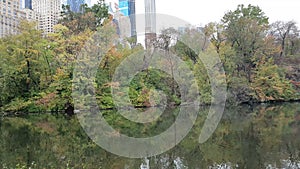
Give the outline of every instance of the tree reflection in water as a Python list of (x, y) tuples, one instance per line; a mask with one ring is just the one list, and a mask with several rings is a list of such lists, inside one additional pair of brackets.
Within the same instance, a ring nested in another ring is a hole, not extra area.
[[(300, 168), (300, 103), (284, 103), (282, 104), (268, 104), (252, 106), (245, 105), (236, 107), (231, 107), (227, 108), (217, 129), (207, 142), (199, 144), (198, 139), (202, 126), (205, 120), (208, 109), (204, 108), (200, 112), (196, 123), (188, 135), (181, 143), (171, 150), (158, 156), (148, 158), (150, 168), (163, 168), (161, 169), (176, 168), (180, 169), (187, 168), (198, 169), (207, 168), (271, 168)], [(56, 116), (48, 114), (41, 114), (37, 115), (29, 115), (22, 117), (5, 117), (1, 119), (0, 152), (0, 168), (18, 168), (15, 166), (30, 166), (34, 168), (72, 168), (106, 168), (108, 169), (131, 168), (141, 169), (142, 164), (146, 164), (145, 159), (133, 159), (123, 158), (112, 154), (102, 149), (91, 141), (84, 132), (75, 117), (71, 118), (62, 116)], [(172, 124), (174, 118), (169, 118), (165, 113), (156, 125), (155, 123), (139, 125), (123, 122), (116, 123), (113, 119), (109, 119), (110, 114), (116, 115), (112, 112), (106, 112), (107, 119), (116, 124), (123, 125), (126, 127), (119, 127), (120, 132), (126, 134), (144, 136), (157, 134), (158, 131), (162, 131)], [(175, 117), (177, 113), (168, 113)]]

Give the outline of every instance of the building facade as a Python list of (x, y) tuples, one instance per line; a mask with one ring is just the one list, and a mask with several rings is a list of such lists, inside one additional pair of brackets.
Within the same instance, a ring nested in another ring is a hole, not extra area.
[(155, 33), (156, 31), (156, 7), (155, 0), (145, 0), (145, 32), (148, 33)]
[(128, 16), (130, 19), (130, 27), (131, 37), (136, 36), (136, 13), (135, 4), (135, 0), (119, 0), (119, 9), (120, 13), (124, 16)]
[(37, 23), (37, 29), (39, 28), (40, 14), (28, 8), (25, 8), (21, 9), (22, 15), (24, 15), (25, 19), (29, 21), (33, 21)]
[(132, 38), (133, 36), (137, 36), (136, 27), (136, 11), (135, 4), (135, 0), (129, 0), (129, 6), (130, 14), (131, 30), (131, 34)]
[(32, 0), (25, 0), (24, 7), (24, 8), (29, 9), (33, 10), (32, 9)]
[(20, 20), (25, 18), (26, 17), (24, 13), (20, 11), (22, 5), (20, 0), (0, 0), (0, 19), (1, 17), (0, 24), (0, 37), (3, 37), (7, 35), (14, 34), (18, 33), (18, 26), (20, 22)]
[(53, 32), (53, 26), (57, 24), (59, 19), (60, 19), (61, 13), (61, 0), (32, 0), (32, 7), (33, 11), (37, 13), (39, 16), (39, 29), (43, 31), (44, 34), (47, 34)]
[(81, 5), (86, 4), (90, 7), (91, 5), (91, 0), (67, 0), (66, 2), (65, 0), (65, 5), (69, 5), (70, 6), (70, 10), (74, 12), (80, 12), (81, 10)]
[(156, 38), (156, 7), (155, 0), (145, 0), (145, 44), (146, 48), (150, 48), (153, 42)]

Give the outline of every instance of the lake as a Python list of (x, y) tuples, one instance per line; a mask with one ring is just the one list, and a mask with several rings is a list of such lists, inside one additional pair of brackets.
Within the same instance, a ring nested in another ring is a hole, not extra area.
[[(178, 145), (164, 153), (153, 157), (132, 159), (115, 155), (101, 148), (90, 139), (82, 128), (76, 116), (72, 117), (54, 114), (33, 114), (21, 116), (2, 117), (0, 125), (1, 129), (0, 140), (0, 168), (20, 168), (24, 167), (39, 168), (61, 168), (65, 169), (73, 168), (132, 169), (144, 169), (148, 168), (159, 169), (196, 169), (209, 168), (213, 169), (246, 168), (253, 169), (266, 168), (270, 169), (281, 168), (300, 168), (300, 103), (282, 103), (276, 104), (244, 105), (226, 108), (222, 118), (217, 128), (207, 141), (201, 144), (198, 142), (199, 136), (209, 108), (205, 106), (201, 108), (194, 126), (188, 134)], [(176, 108), (170, 108), (163, 113), (158, 122), (146, 124), (133, 124), (121, 118), (117, 111), (111, 110), (103, 112), (107, 121), (118, 129), (119, 132), (130, 136), (145, 137), (155, 135), (167, 129), (174, 121), (178, 111)]]

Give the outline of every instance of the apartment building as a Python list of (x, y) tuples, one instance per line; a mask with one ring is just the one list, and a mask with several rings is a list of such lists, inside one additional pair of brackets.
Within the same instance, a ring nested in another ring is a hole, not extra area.
[(47, 34), (53, 32), (53, 26), (56, 25), (60, 17), (61, 13), (61, 0), (32, 0), (32, 8), (35, 13), (39, 15), (39, 29), (42, 30), (43, 30), (44, 34)]
[(26, 17), (26, 15), (20, 10), (21, 8), (21, 1), (19, 0), (0, 0), (0, 37), (3, 37), (7, 35), (14, 34), (18, 33), (18, 27), (20, 20), (21, 19)]
[(39, 24), (40, 18), (40, 14), (36, 12), (31, 9), (27, 8), (24, 8), (19, 11), (21, 12), (23, 17), (22, 19), (24, 18), (29, 21), (33, 21), (36, 22), (37, 26), (37, 29), (39, 29), (40, 22)]

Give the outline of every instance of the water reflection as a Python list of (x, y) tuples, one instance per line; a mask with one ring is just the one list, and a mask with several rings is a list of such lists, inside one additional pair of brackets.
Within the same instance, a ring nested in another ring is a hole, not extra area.
[[(119, 157), (103, 150), (92, 142), (83, 131), (76, 118), (72, 118), (47, 114), (31, 115), (24, 117), (6, 117), (1, 119), (0, 152), (0, 168), (14, 168), (18, 165), (30, 166), (34, 168), (94, 168), (117, 169), (144, 169), (148, 168), (167, 169), (171, 168), (182, 169), (188, 168), (195, 169), (210, 168), (214, 169), (237, 168), (266, 168), (270, 169), (277, 168), (300, 168), (300, 103), (287, 103), (275, 105), (267, 104), (255, 106), (243, 106), (227, 108), (217, 129), (207, 142), (200, 144), (198, 142), (199, 135), (209, 109), (202, 108), (195, 125), (189, 134), (181, 143), (171, 150), (161, 155), (145, 159), (131, 159)], [(162, 119), (158, 119), (159, 124), (154, 124), (136, 125), (123, 122), (118, 122), (126, 127), (120, 127), (120, 132), (143, 136), (152, 135), (167, 128), (174, 119), (175, 113), (169, 113), (171, 117), (168, 117), (168, 113), (164, 113)], [(109, 114), (115, 114), (107, 111), (109, 120), (116, 125), (119, 125), (115, 120), (109, 119)]]

